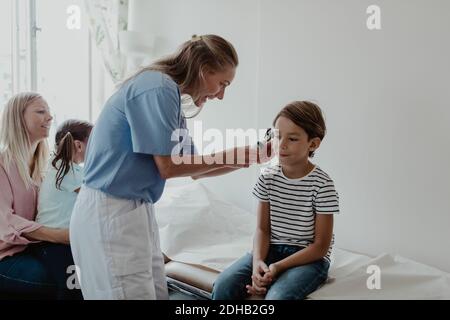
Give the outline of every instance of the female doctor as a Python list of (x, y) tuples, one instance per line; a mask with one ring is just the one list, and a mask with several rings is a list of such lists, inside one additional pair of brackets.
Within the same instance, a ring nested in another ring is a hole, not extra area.
[[(157, 202), (163, 191), (166, 179), (175, 177), (190, 176), (194, 178), (224, 174), (249, 165), (250, 155), (254, 150), (247, 147), (222, 151), (214, 155), (214, 159), (223, 159), (212, 164), (203, 156), (196, 155), (190, 138), (186, 133), (186, 125), (183, 113), (180, 108), (181, 95), (189, 94), (199, 109), (209, 99), (223, 99), (226, 88), (232, 83), (238, 63), (238, 56), (233, 46), (227, 40), (215, 35), (196, 36), (181, 45), (176, 53), (155, 62), (124, 82), (118, 91), (107, 101), (90, 137), (85, 165), (85, 182), (80, 191), (73, 212), (70, 227), (70, 241), (84, 299), (168, 299), (163, 257), (160, 247), (158, 229), (155, 219), (153, 204)], [(238, 155), (245, 156), (241, 160)]]

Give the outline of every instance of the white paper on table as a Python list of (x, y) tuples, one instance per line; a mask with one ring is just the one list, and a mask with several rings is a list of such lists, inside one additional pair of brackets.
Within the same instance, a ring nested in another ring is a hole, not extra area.
[[(335, 247), (334, 252), (334, 259), (329, 274), (332, 280), (327, 282), (328, 283), (308, 297), (311, 299), (343, 299), (366, 300), (387, 299), (385, 300), (398, 299), (402, 300), (409, 299), (450, 299), (450, 274), (444, 272), (437, 269), (405, 258), (397, 255), (382, 254), (374, 258), (344, 250)], [(374, 272), (368, 273), (368, 266), (377, 266), (380, 271), (380, 289), (372, 288), (374, 287), (366, 284), (369, 278)]]
[(251, 251), (256, 222), (256, 216), (223, 200), (217, 195), (208, 190), (204, 185), (197, 181), (186, 184), (179, 184), (173, 183), (167, 186), (162, 197), (155, 205), (156, 217), (159, 227), (161, 246), (162, 251), (172, 260), (182, 262), (202, 265), (216, 270), (221, 271), (247, 252)]

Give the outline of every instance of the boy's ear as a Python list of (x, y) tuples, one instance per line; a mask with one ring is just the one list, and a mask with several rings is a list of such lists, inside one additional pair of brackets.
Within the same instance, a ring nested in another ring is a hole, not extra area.
[(310, 151), (316, 151), (319, 147), (321, 143), (321, 139), (318, 137), (314, 137), (316, 138), (311, 139), (310, 144)]

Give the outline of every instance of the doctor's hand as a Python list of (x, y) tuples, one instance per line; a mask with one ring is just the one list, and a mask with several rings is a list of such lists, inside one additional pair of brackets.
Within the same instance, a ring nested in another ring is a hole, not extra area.
[(249, 152), (250, 154), (250, 149), (247, 145), (243, 147), (236, 147), (225, 151), (224, 156), (224, 162), (223, 162), (227, 167), (234, 168), (244, 168), (249, 167), (250, 163), (250, 159)]
[(248, 152), (249, 154), (249, 158), (250, 164), (260, 164), (265, 163), (271, 160), (275, 154), (272, 147), (272, 143), (271, 142), (267, 142), (263, 143), (262, 142), (258, 142), (257, 146), (250, 147)]
[(272, 147), (273, 147), (272, 142), (270, 141), (266, 143), (261, 143), (258, 145), (257, 162), (259, 164), (265, 163), (269, 161), (273, 158), (275, 153)]

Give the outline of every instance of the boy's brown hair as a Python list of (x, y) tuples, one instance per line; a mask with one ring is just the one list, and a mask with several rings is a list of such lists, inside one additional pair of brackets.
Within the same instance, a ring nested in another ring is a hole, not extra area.
[[(294, 101), (285, 106), (277, 115), (274, 120), (273, 123), (274, 126), (279, 117), (284, 117), (289, 119), (304, 130), (308, 135), (308, 140), (318, 137), (322, 141), (326, 133), (326, 127), (324, 118), (321, 110), (319, 106), (312, 102), (308, 101)], [(314, 151), (309, 152), (309, 157), (314, 157)]]

